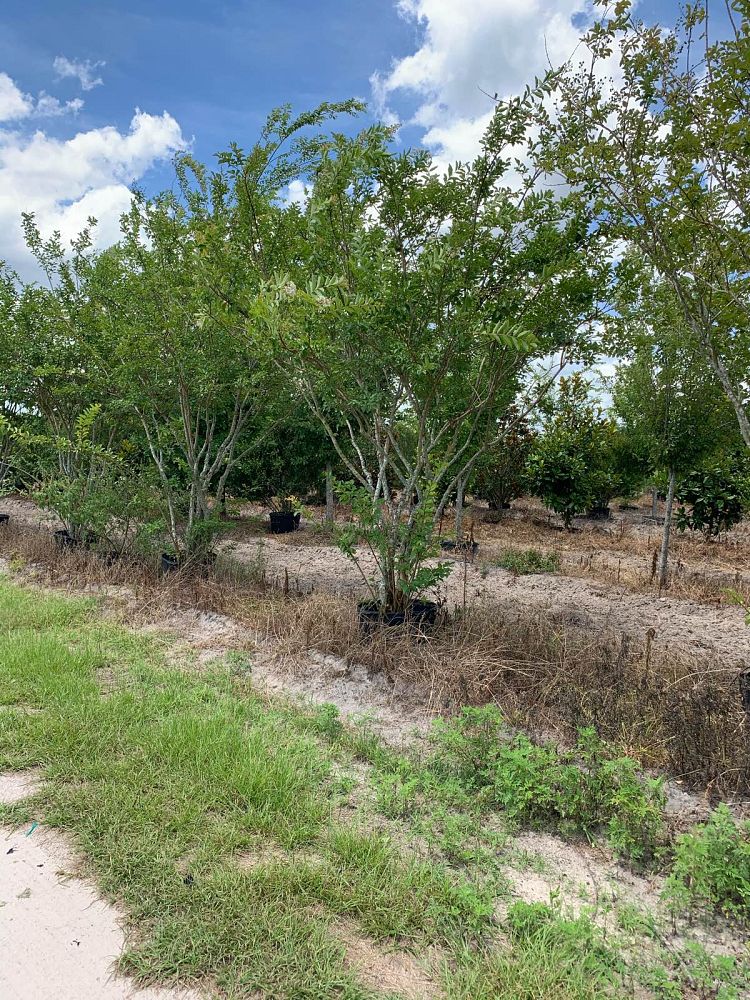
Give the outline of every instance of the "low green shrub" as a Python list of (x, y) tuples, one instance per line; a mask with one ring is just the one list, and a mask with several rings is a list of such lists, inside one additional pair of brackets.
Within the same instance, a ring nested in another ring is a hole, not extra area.
[(745, 920), (750, 920), (750, 821), (737, 823), (723, 802), (713, 812), (707, 822), (678, 837), (672, 869), (665, 888), (665, 895), (675, 909), (696, 906), (708, 907)]
[(517, 575), (524, 575), (540, 573), (554, 573), (560, 571), (560, 558), (558, 553), (554, 552), (546, 554), (535, 549), (521, 550), (508, 549), (504, 551), (498, 559), (496, 564), (500, 567), (508, 570)]
[(663, 810), (665, 800), (661, 780), (644, 778), (631, 758), (619, 756), (590, 729), (581, 730), (575, 746), (567, 751), (535, 743), (524, 733), (511, 734), (504, 728), (503, 717), (493, 705), (480, 708), (465, 708), (456, 719), (436, 724), (432, 737), (438, 747), (433, 765), (481, 794), (484, 805), (502, 809), (510, 819), (529, 825), (550, 825), (563, 831), (589, 833), (604, 829), (614, 852), (633, 861), (645, 861), (655, 854), (664, 837)]

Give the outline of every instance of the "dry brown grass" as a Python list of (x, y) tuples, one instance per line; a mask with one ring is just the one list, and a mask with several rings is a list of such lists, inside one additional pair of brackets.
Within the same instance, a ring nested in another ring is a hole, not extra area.
[(432, 634), (413, 635), (404, 630), (383, 630), (372, 639), (363, 638), (357, 629), (354, 602), (317, 594), (306, 600), (296, 601), (279, 616), (270, 605), (265, 625), (281, 652), (292, 660), (312, 648), (385, 673), (394, 683), (415, 685), (426, 692), (432, 707), (450, 711), (467, 704), (496, 703), (513, 722), (537, 734), (571, 741), (579, 727), (594, 725), (601, 735), (647, 766), (662, 769), (692, 785), (723, 795), (750, 793), (750, 721), (741, 708), (737, 668), (727, 667), (708, 652), (701, 658), (654, 650), (650, 634), (640, 643), (625, 633), (572, 626), (563, 615), (553, 616), (519, 607), (499, 616), (496, 608), (476, 606), (443, 622)]
[(58, 552), (47, 532), (10, 526), (0, 532), (0, 553), (40, 583), (82, 592), (111, 594), (126, 588), (133, 616), (143, 621), (166, 608), (186, 607), (223, 613), (270, 641), (278, 656), (293, 662), (313, 649), (385, 674), (392, 681), (422, 689), (431, 706), (448, 712), (462, 705), (496, 702), (511, 720), (539, 734), (569, 740), (579, 726), (589, 725), (637, 759), (718, 794), (750, 793), (750, 720), (740, 705), (737, 668), (725, 665), (708, 651), (691, 657), (674, 651), (655, 651), (650, 633), (640, 642), (625, 633), (581, 627), (569, 615), (529, 610), (520, 605), (513, 610), (476, 606), (442, 621), (432, 633), (415, 635), (403, 630), (383, 630), (368, 639), (358, 631), (355, 601), (317, 593), (305, 597), (268, 586), (262, 564), (247, 567), (224, 557), (204, 572), (182, 572), (162, 578), (153, 567), (126, 561), (110, 566), (88, 551)]
[[(573, 532), (564, 531), (556, 518), (533, 501), (517, 501), (511, 511), (495, 513), (475, 507), (476, 536), (480, 543), (480, 561), (490, 562), (505, 549), (535, 549), (558, 557), (563, 575), (619, 585), (635, 593), (659, 593), (655, 567), (661, 541), (662, 523), (650, 519), (650, 507), (643, 503), (636, 511), (614, 511), (612, 521), (602, 522), (579, 519)], [(663, 595), (721, 606), (729, 601), (728, 590), (735, 590), (750, 598), (750, 525), (743, 523), (719, 539), (706, 540), (698, 534), (673, 532), (670, 547), (670, 572)]]

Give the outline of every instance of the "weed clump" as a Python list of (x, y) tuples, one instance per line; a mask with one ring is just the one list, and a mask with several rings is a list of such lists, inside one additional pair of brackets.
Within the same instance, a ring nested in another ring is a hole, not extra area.
[(723, 802), (713, 812), (707, 822), (677, 837), (673, 866), (664, 892), (672, 907), (679, 910), (688, 907), (707, 907), (744, 920), (750, 920), (750, 822), (737, 823)]
[(605, 831), (615, 853), (634, 862), (645, 862), (655, 855), (664, 838), (663, 810), (665, 801), (661, 780), (643, 777), (633, 759), (618, 755), (590, 728), (581, 730), (571, 750), (535, 743), (524, 733), (508, 734), (502, 716), (495, 707), (465, 708), (455, 720), (437, 723), (432, 736), (437, 746), (434, 767), (478, 793), (488, 807), (501, 809), (509, 819), (528, 825), (549, 825), (566, 833)]
[(535, 549), (520, 550), (506, 549), (496, 561), (496, 565), (510, 571), (516, 575), (524, 575), (540, 573), (555, 573), (560, 571), (560, 556), (557, 552), (544, 553)]

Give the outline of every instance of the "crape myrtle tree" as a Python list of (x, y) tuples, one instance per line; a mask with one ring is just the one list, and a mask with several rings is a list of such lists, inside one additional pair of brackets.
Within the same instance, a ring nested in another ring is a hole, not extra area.
[[(110, 380), (100, 361), (104, 354), (98, 317), (99, 294), (107, 277), (100, 268), (98, 256), (92, 250), (91, 225), (73, 241), (69, 250), (63, 246), (59, 232), (44, 240), (31, 214), (23, 218), (26, 242), (39, 267), (43, 279), (23, 284), (17, 277), (6, 272), (2, 330), (4, 344), (2, 384), (6, 431), (15, 444), (12, 462), (16, 479), (29, 488), (39, 501), (57, 513), (73, 537), (83, 537), (117, 513), (111, 502), (118, 497), (117, 511), (135, 491), (131, 475), (128, 489), (122, 490), (121, 444), (131, 424), (111, 394)], [(109, 514), (103, 495), (110, 493)]]
[[(570, 64), (549, 77), (539, 109), (540, 134), (537, 159), (549, 171), (558, 171), (572, 188), (587, 198), (594, 220), (611, 239), (630, 243), (671, 288), (682, 315), (678, 340), (691, 355), (695, 350), (712, 372), (730, 404), (746, 447), (750, 447), (750, 119), (750, 90), (747, 85), (750, 56), (750, 2), (734, 0), (726, 4), (726, 37), (713, 41), (709, 34), (708, 2), (687, 6), (674, 29), (644, 24), (632, 15), (630, 2), (620, 0), (613, 6), (597, 0), (605, 14), (583, 39), (585, 62), (578, 48)], [(617, 83), (612, 80), (608, 65), (617, 64)]]
[(111, 252), (114, 264), (109, 296), (102, 309), (111, 344), (111, 366), (120, 396), (136, 415), (156, 474), (166, 516), (167, 530), (176, 551), (190, 558), (208, 550), (219, 526), (218, 511), (213, 509), (213, 496), (223, 497), (230, 475), (258, 443), (258, 435), (250, 436), (273, 395), (272, 374), (256, 330), (232, 304), (231, 291), (239, 285), (249, 297), (258, 288), (262, 277), (252, 257), (235, 255), (231, 250), (227, 188), (219, 174), (207, 178), (199, 165), (187, 160), (178, 164), (178, 190), (149, 200), (136, 196), (130, 212), (123, 218), (121, 243)]
[[(368, 128), (353, 139), (335, 134), (322, 144), (308, 177), (309, 197), (305, 210), (289, 209), (299, 227), (299, 258), (269, 281), (265, 301), (267, 325), (301, 394), (326, 429), (350, 480), (338, 488), (354, 512), (354, 525), (341, 541), (346, 552), (355, 558), (357, 541), (364, 538), (378, 566), (371, 593), (383, 609), (405, 609), (415, 594), (438, 581), (445, 568), (425, 564), (433, 552), (433, 522), (460, 481), (469, 475), (479, 455), (513, 429), (515, 420), (499, 420), (514, 401), (519, 422), (550, 384), (552, 376), (524, 394), (531, 361), (556, 351), (563, 361), (580, 347), (584, 325), (593, 316), (602, 260), (577, 201), (538, 187), (537, 176), (512, 159), (511, 149), (525, 140), (531, 102), (526, 98), (498, 107), (476, 160), (439, 173), (427, 151), (391, 152), (388, 129)], [(334, 428), (327, 414), (337, 411), (340, 425)]]
[(24, 421), (25, 409), (23, 403), (24, 391), (24, 378), (19, 353), (19, 339), (16, 334), (16, 313), (19, 297), (17, 276), (11, 270), (2, 270), (0, 274), (0, 357), (2, 361), (0, 368), (0, 495), (10, 490), (18, 480), (18, 469), (19, 435)]
[(679, 481), (714, 455), (728, 442), (741, 445), (732, 409), (724, 396), (718, 379), (704, 363), (698, 345), (686, 345), (683, 336), (684, 318), (680, 304), (669, 284), (648, 274), (641, 262), (626, 259), (621, 266), (622, 271), (630, 270), (632, 279), (620, 286), (618, 307), (619, 319), (613, 326), (616, 350), (629, 360), (619, 366), (613, 390), (614, 408), (635, 450), (644, 456), (652, 473), (667, 474), (665, 521), (658, 567), (660, 588), (666, 586), (673, 505)]

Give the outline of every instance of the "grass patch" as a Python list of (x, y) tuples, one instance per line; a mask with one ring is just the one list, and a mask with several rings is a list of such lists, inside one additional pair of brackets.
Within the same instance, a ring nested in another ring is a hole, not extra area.
[(496, 566), (508, 570), (517, 575), (524, 575), (542, 573), (554, 573), (559, 572), (561, 563), (559, 554), (555, 552), (545, 553), (535, 549), (518, 550), (514, 549), (505, 549), (494, 562)]
[[(0, 581), (0, 705), (33, 705), (37, 713), (0, 712), (0, 767), (41, 767), (46, 781), (34, 800), (0, 808), (4, 822), (21, 821), (31, 815), (72, 834), (104, 894), (124, 905), (135, 934), (120, 964), (144, 982), (209, 980), (234, 997), (256, 989), (268, 997), (371, 997), (345, 963), (342, 947), (326, 929), (335, 916), (354, 917), (372, 937), (448, 947), (453, 940), (475, 940), (490, 927), (492, 899), (445, 867), (401, 853), (386, 834), (338, 824), (332, 815), (339, 782), (332, 771), (336, 754), (330, 743), (341, 724), (327, 711), (307, 714), (266, 703), (230, 665), (203, 676), (167, 669), (156, 644), (95, 621), (89, 603), (46, 599)], [(238, 864), (238, 856), (269, 840), (287, 850), (313, 844), (319, 863), (269, 862), (247, 869)], [(100, 669), (115, 670), (121, 682), (103, 698), (95, 678)]]
[[(0, 704), (12, 709), (0, 712), (0, 768), (40, 767), (44, 783), (34, 798), (0, 808), (0, 823), (37, 821), (69, 831), (103, 894), (124, 908), (130, 932), (120, 966), (142, 982), (198, 983), (230, 999), (259, 994), (271, 1000), (374, 1000), (375, 994), (359, 981), (331, 924), (346, 918), (374, 941), (442, 956), (444, 1000), (580, 998), (627, 995), (622, 960), (586, 917), (573, 919), (555, 908), (513, 906), (501, 924), (495, 907), (510, 894), (504, 863), (510, 835), (487, 820), (498, 815), (514, 822), (578, 831), (604, 830), (631, 857), (639, 856), (631, 841), (639, 834), (648, 845), (656, 798), (632, 768), (589, 737), (570, 758), (501, 733), (502, 719), (491, 710), (471, 710), (436, 729), (427, 754), (400, 754), (382, 745), (368, 728), (344, 726), (333, 705), (304, 710), (259, 696), (249, 685), (250, 664), (238, 654), (200, 674), (168, 666), (157, 643), (98, 620), (93, 603), (38, 594), (0, 580)], [(337, 808), (352, 791), (354, 757), (370, 762), (358, 796), (366, 803), (352, 812)], [(648, 968), (652, 979), (674, 984), (677, 971)], [(694, 975), (719, 974), (702, 959)], [(366, 802), (374, 801), (381, 816), (368, 812)], [(12, 706), (34, 707), (34, 712), (14, 712)]]
[(460, 963), (454, 995), (457, 1000), (494, 1000), (499, 997), (529, 1000), (554, 997), (558, 1000), (596, 1000), (600, 997), (623, 997), (621, 966), (615, 952), (605, 945), (602, 935), (587, 917), (572, 919), (558, 916), (551, 908), (543, 904), (528, 904), (520, 902), (510, 908), (505, 925), (511, 946), (490, 956), (464, 955)]

